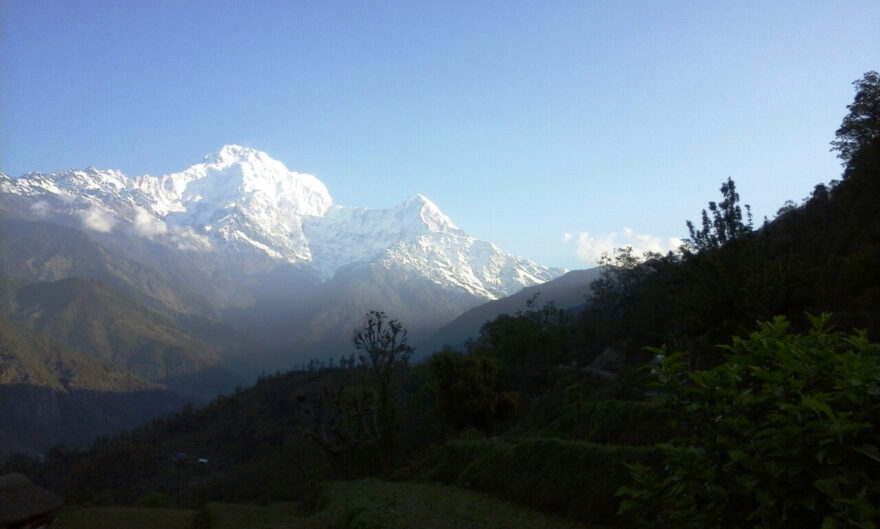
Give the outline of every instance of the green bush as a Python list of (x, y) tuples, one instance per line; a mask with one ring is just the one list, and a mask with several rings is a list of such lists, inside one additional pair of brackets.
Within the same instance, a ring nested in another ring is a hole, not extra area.
[(666, 359), (661, 367), (658, 399), (674, 416), (679, 437), (662, 448), (663, 459), (655, 465), (632, 465), (636, 486), (621, 489), (623, 511), (633, 511), (642, 527), (731, 528), (877, 527), (880, 507), (880, 346), (869, 343), (864, 333), (845, 334), (828, 330), (828, 315), (812, 319), (812, 330), (806, 335), (788, 334), (789, 323), (781, 317), (764, 324), (746, 339), (734, 338), (725, 363), (711, 370), (686, 373), (682, 354), (677, 353)]
[(625, 465), (648, 462), (654, 450), (650, 448), (603, 445), (580, 441), (567, 441), (549, 438), (537, 438), (510, 442), (485, 440), (451, 442), (435, 448), (425, 461), (425, 477), (443, 482), (490, 492), (524, 505), (587, 522), (605, 523), (617, 521), (618, 500), (614, 491), (631, 480)]
[(439, 415), (448, 426), (458, 430), (468, 427), (474, 427), (487, 432), (491, 430), (494, 423), (507, 417), (513, 410), (512, 398), (497, 390), (498, 368), (494, 358), (460, 354), (449, 350), (434, 353), (427, 362), (430, 374), (430, 382), (434, 401)]
[(667, 413), (651, 403), (635, 401), (599, 400), (575, 402), (565, 406), (557, 420), (551, 425), (555, 430), (567, 433), (578, 438), (598, 443), (633, 445), (649, 445), (668, 440), (671, 435)]

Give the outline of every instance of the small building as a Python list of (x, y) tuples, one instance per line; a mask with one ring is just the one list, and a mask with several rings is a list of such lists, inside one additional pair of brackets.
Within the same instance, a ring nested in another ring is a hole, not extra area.
[(33, 483), (24, 474), (10, 473), (0, 476), (0, 529), (37, 529), (48, 528), (54, 518), (56, 511), (63, 506), (63, 501), (57, 496)]

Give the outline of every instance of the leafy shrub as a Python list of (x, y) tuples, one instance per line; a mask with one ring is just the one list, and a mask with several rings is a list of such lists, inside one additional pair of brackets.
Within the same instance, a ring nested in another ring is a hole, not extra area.
[(668, 415), (651, 403), (635, 401), (601, 400), (575, 402), (564, 407), (560, 415), (553, 425), (556, 430), (568, 433), (578, 438), (598, 443), (605, 443), (631, 445), (648, 445), (667, 440), (671, 434), (667, 423)]
[(486, 431), (490, 431), (494, 422), (503, 419), (512, 412), (513, 406), (510, 397), (497, 390), (498, 373), (497, 362), (494, 358), (459, 354), (453, 351), (442, 351), (432, 355), (428, 361), (434, 400), (439, 414), (445, 423), (455, 429), (461, 429), (470, 426)]
[(673, 415), (680, 436), (662, 447), (662, 461), (654, 465), (631, 465), (637, 486), (621, 488), (622, 511), (633, 511), (642, 527), (719, 528), (847, 527), (874, 528), (880, 514), (880, 346), (869, 343), (864, 332), (845, 334), (828, 330), (828, 315), (812, 318), (812, 328), (807, 335), (788, 334), (789, 323), (781, 317), (763, 324), (746, 339), (734, 338), (725, 362), (712, 370), (687, 373), (681, 352), (667, 358), (661, 367), (658, 399)]
[(493, 493), (521, 504), (588, 522), (615, 522), (619, 502), (613, 493), (621, 486), (630, 481), (626, 465), (647, 462), (654, 450), (650, 448), (603, 445), (579, 441), (567, 441), (550, 438), (537, 438), (509, 442), (487, 440), (451, 442), (435, 448), (424, 464), (428, 469), (424, 477)]

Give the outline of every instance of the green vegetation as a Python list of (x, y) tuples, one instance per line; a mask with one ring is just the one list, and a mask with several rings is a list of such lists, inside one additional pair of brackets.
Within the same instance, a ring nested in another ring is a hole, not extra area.
[(625, 247), (606, 257), (592, 297), (578, 314), (530, 299), (524, 310), (488, 321), (463, 350), (445, 349), (412, 366), (404, 328), (381, 312), (369, 312), (353, 343), (361, 358), (261, 378), (253, 388), (219, 398), (200, 410), (186, 410), (81, 451), (56, 448), (43, 463), (19, 457), (7, 465), (74, 502), (89, 506), (150, 505), (189, 508), (190, 523), (200, 527), (571, 527), (600, 524), (612, 527), (875, 527), (880, 516), (880, 346), (872, 343), (880, 332), (880, 135), (877, 73), (870, 72), (856, 84), (857, 96), (833, 144), (846, 164), (842, 181), (818, 185), (801, 204), (787, 203), (776, 218), (756, 229), (730, 178), (721, 185), (721, 201), (710, 202), (697, 225), (688, 221), (690, 239), (680, 253), (637, 255)]
[(61, 512), (53, 527), (58, 527), (62, 529), (117, 529), (121, 528), (132, 529), (192, 529), (199, 513), (193, 510), (127, 507), (95, 507), (87, 509), (73, 508), (67, 508)]
[(578, 529), (583, 525), (565, 519), (539, 513), (512, 503), (475, 492), (453, 487), (422, 483), (398, 483), (373, 479), (362, 479), (353, 481), (334, 481), (323, 484), (311, 512), (306, 512), (299, 503), (274, 503), (269, 505), (209, 503), (200, 511), (179, 509), (119, 507), (68, 508), (62, 512), (55, 525), (64, 529), (141, 529), (238, 529), (246, 527), (256, 529), (365, 529), (369, 528), (406, 529), (416, 527), (430, 529), (457, 529), (478, 527), (488, 529)]
[(433, 449), (421, 464), (424, 478), (490, 492), (519, 503), (587, 522), (614, 524), (619, 501), (615, 497), (616, 490), (630, 481), (626, 465), (647, 461), (653, 454), (653, 448), (598, 444), (581, 441), (567, 441), (551, 438), (541, 437), (507, 441), (477, 440), (465, 440), (446, 443)]
[(292, 503), (277, 503), (265, 506), (250, 504), (209, 503), (195, 519), (194, 529), (214, 529), (269, 528), (275, 529), (308, 527), (308, 524), (302, 524), (302, 509), (299, 505)]
[(432, 383), (431, 395), (442, 421), (454, 429), (463, 429), (467, 427), (474, 427), (486, 432), (490, 432), (496, 422), (505, 418), (512, 410), (513, 404), (509, 394), (504, 394), (498, 390), (498, 373), (497, 362), (492, 358), (462, 355), (452, 350), (437, 352), (428, 359), (428, 366)]
[(838, 151), (838, 157), (847, 162), (851, 162), (854, 156), (861, 154), (875, 147), (880, 138), (880, 77), (876, 71), (870, 71), (865, 74), (862, 79), (855, 81), (856, 95), (852, 104), (848, 105), (849, 113), (844, 118), (840, 128), (836, 132), (837, 139), (832, 142), (833, 150)]
[(394, 451), (397, 426), (397, 408), (394, 396), (396, 374), (406, 366), (413, 350), (407, 343), (407, 331), (398, 320), (389, 320), (383, 312), (369, 311), (365, 317), (361, 328), (356, 333), (353, 341), (355, 348), (360, 351), (360, 362), (366, 369), (368, 375), (372, 401), (364, 404), (364, 412), (372, 416), (369, 424), (373, 427), (365, 429), (380, 447), (383, 461), (388, 462)]
[(661, 447), (662, 457), (655, 464), (631, 464), (637, 484), (621, 490), (628, 499), (620, 510), (635, 513), (641, 527), (719, 528), (752, 527), (848, 527), (873, 528), (880, 515), (880, 361), (880, 345), (869, 343), (864, 333), (846, 334), (828, 331), (828, 316), (812, 318), (813, 328), (805, 335), (791, 335), (784, 317), (765, 323), (747, 338), (735, 338), (723, 363), (712, 370), (688, 372), (683, 352), (666, 357), (659, 371), (659, 401), (673, 416), (678, 436)]
[(582, 527), (576, 523), (552, 516), (544, 515), (508, 502), (470, 491), (451, 487), (420, 483), (395, 483), (369, 479), (350, 482), (334, 482), (327, 485), (320, 498), (321, 508), (300, 527), (316, 529), (343, 527), (348, 528), (365, 528), (406, 529), (417, 527), (429, 529), (464, 528), (480, 527), (489, 529), (548, 528), (564, 529)]

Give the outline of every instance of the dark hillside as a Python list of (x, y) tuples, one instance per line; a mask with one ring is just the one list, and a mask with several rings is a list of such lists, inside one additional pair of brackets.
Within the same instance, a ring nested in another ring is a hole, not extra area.
[(141, 379), (131, 373), (99, 361), (92, 356), (24, 329), (0, 317), (0, 357), (2, 364), (0, 381), (0, 459), (14, 453), (41, 453), (56, 445), (86, 446), (98, 436), (111, 434), (135, 426), (153, 418), (179, 409), (186, 401), (178, 395)]
[(646, 360), (642, 347), (665, 345), (692, 350), (709, 363), (719, 360), (715, 344), (724, 343), (730, 335), (746, 335), (756, 322), (770, 319), (776, 315), (785, 315), (798, 330), (807, 327), (806, 313), (833, 312), (835, 324), (845, 328), (865, 328), (873, 338), (880, 334), (880, 226), (880, 169), (877, 162), (876, 145), (852, 161), (842, 180), (829, 185), (819, 184), (801, 206), (784, 206), (777, 218), (755, 230), (747, 229), (724, 245), (680, 256), (653, 257), (637, 268), (624, 272), (626, 291), (612, 290), (600, 294), (593, 307), (584, 312), (579, 329), (587, 355), (596, 355), (610, 347), (636, 362)]
[[(122, 367), (149, 381), (167, 385), (172, 389), (181, 393), (210, 397), (244, 383), (244, 379), (223, 372), (219, 355), (207, 345), (181, 330), (170, 320), (129, 300), (111, 289), (93, 280), (81, 278), (70, 278), (57, 281), (22, 284), (8, 288), (9, 317), (12, 321), (90, 354), (101, 361)], [(210, 371), (214, 374), (210, 377), (205, 375)], [(192, 384), (199, 378), (198, 385)]]

